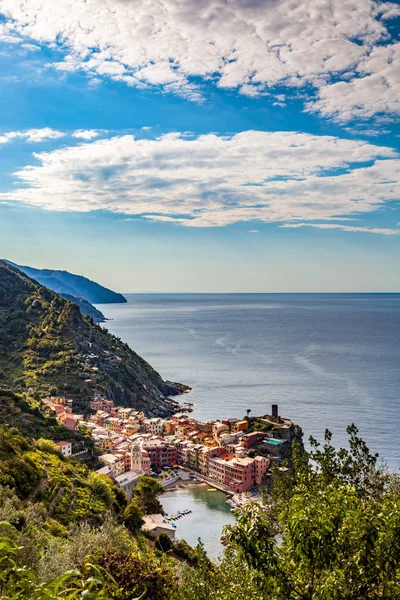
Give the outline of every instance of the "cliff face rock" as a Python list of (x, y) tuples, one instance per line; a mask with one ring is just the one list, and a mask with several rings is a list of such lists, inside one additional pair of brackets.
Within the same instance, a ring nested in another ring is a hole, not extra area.
[(150, 416), (170, 416), (177, 408), (177, 403), (167, 396), (183, 393), (189, 389), (185, 385), (164, 382), (160, 374), (123, 342), (82, 314), (77, 306), (34, 281), (16, 268), (0, 260), (0, 385), (19, 391), (28, 390), (41, 394), (66, 395), (74, 399), (76, 412), (88, 410), (89, 403), (95, 394), (103, 395), (119, 404), (140, 409)]

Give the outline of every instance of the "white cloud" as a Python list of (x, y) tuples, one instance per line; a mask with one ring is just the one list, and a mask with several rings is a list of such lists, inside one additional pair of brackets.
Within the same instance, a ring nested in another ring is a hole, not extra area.
[[(397, 53), (396, 44), (392, 44), (387, 28), (388, 20), (400, 16), (400, 7), (394, 2), (377, 3), (373, 0), (200, 0), (73, 0), (61, 0), (54, 10), (54, 0), (0, 0), (0, 10), (8, 19), (0, 34), (13, 39), (22, 39), (65, 48), (67, 53), (63, 61), (53, 65), (56, 69), (68, 71), (83, 70), (96, 82), (97, 76), (108, 76), (132, 86), (161, 86), (165, 91), (179, 93), (193, 100), (201, 100), (201, 91), (191, 79), (214, 80), (219, 87), (238, 88), (241, 93), (250, 96), (264, 95), (275, 85), (297, 88), (309, 84), (318, 88), (317, 99), (307, 109), (345, 121), (357, 116), (364, 117), (385, 111), (391, 114), (398, 112), (398, 75), (391, 57)], [(338, 83), (334, 78), (342, 75), (344, 80)]]
[(308, 108), (309, 112), (318, 112), (322, 115), (332, 117), (339, 122), (345, 122), (354, 118), (369, 119), (380, 113), (393, 116), (400, 113), (400, 43), (374, 48), (371, 53), (360, 61), (356, 69), (356, 76), (350, 81), (342, 81), (320, 88), (317, 101), (309, 103)]
[(371, 233), (390, 236), (393, 235), (400, 235), (400, 229), (367, 227), (349, 226), (340, 224), (320, 223), (297, 223), (295, 224), (289, 224), (281, 225), (282, 228), (294, 228), (309, 227), (321, 229), (337, 229), (348, 232)]
[(32, 129), (24, 131), (13, 131), (5, 133), (0, 137), (0, 144), (8, 143), (12, 139), (22, 138), (31, 143), (36, 143), (41, 142), (52, 139), (55, 140), (63, 137), (65, 133), (46, 127), (47, 128), (36, 129)]
[(73, 137), (86, 140), (90, 140), (95, 138), (98, 137), (99, 133), (97, 130), (77, 130), (71, 134)]
[(232, 136), (167, 134), (155, 139), (139, 139), (126, 135), (35, 154), (38, 164), (25, 167), (15, 174), (21, 185), (13, 191), (0, 194), (0, 199), (17, 201), (51, 210), (80, 211), (107, 210), (128, 215), (141, 215), (151, 220), (177, 223), (184, 226), (201, 227), (221, 226), (242, 221), (284, 222), (326, 220), (371, 212), (400, 197), (400, 158), (393, 149), (370, 144), (366, 142), (292, 132), (245, 131)]
[[(0, 144), (5, 144), (14, 139), (24, 139), (28, 142), (33, 143), (38, 143), (50, 140), (56, 140), (69, 135), (69, 133), (56, 130), (46, 127), (47, 128), (35, 129), (31, 129), (23, 131), (13, 131), (7, 132), (0, 136)], [(87, 140), (85, 141), (91, 140), (97, 137), (102, 133), (107, 133), (107, 130), (85, 130), (81, 129), (72, 132), (70, 135), (78, 139)]]

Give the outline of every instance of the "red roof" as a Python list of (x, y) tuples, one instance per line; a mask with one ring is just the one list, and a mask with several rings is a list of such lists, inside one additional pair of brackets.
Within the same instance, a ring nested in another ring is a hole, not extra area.
[(61, 442), (56, 442), (56, 446), (57, 445), (61, 447), (68, 446), (72, 444), (70, 442), (60, 441)]

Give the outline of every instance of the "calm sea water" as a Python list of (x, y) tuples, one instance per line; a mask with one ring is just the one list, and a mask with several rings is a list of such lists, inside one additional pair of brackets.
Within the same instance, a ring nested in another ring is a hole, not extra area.
[(177, 489), (176, 491), (169, 491), (162, 495), (160, 499), (167, 514), (173, 515), (179, 510), (189, 509), (193, 512), (177, 520), (176, 539), (185, 539), (192, 547), (196, 546), (199, 538), (203, 541), (206, 551), (211, 558), (216, 559), (222, 554), (223, 548), (220, 539), (225, 525), (234, 523), (234, 517), (226, 503), (227, 496), (221, 492), (208, 492), (206, 486), (197, 486), (199, 487)]
[(201, 419), (212, 419), (230, 416), (243, 416), (249, 407), (255, 416), (269, 412), (271, 403), (278, 403), (280, 414), (291, 418), (302, 426), (306, 436), (311, 435), (321, 438), (326, 427), (332, 430), (336, 445), (346, 444), (346, 425), (354, 422), (373, 450), (379, 452), (392, 470), (400, 469), (400, 294), (130, 294), (127, 304), (104, 305), (98, 306), (110, 320), (105, 326), (113, 333), (119, 336), (156, 368), (164, 378), (185, 383), (193, 387), (193, 393), (183, 398), (195, 404), (195, 416)]

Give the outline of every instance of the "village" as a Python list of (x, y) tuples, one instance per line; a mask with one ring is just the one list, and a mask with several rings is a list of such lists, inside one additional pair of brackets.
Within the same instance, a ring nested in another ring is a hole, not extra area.
[[(44, 401), (67, 428), (84, 427), (100, 452), (98, 458), (103, 465), (97, 472), (111, 478), (130, 497), (139, 477), (145, 475), (157, 477), (165, 488), (193, 479), (203, 481), (229, 494), (242, 494), (262, 486), (269, 487), (272, 463), (279, 466), (282, 460), (290, 455), (292, 442), (297, 434), (297, 428), (290, 419), (279, 417), (277, 404), (272, 404), (271, 415), (256, 418), (264, 431), (251, 431), (254, 418), (250, 420), (248, 416), (242, 419), (234, 418), (202, 422), (184, 413), (175, 414), (170, 419), (150, 418), (132, 408), (114, 406), (112, 401), (97, 396), (90, 404), (95, 413), (86, 418), (73, 413), (71, 400), (63, 398), (48, 398)], [(72, 444), (68, 442), (58, 442), (62, 452), (67, 457), (73, 456)]]

